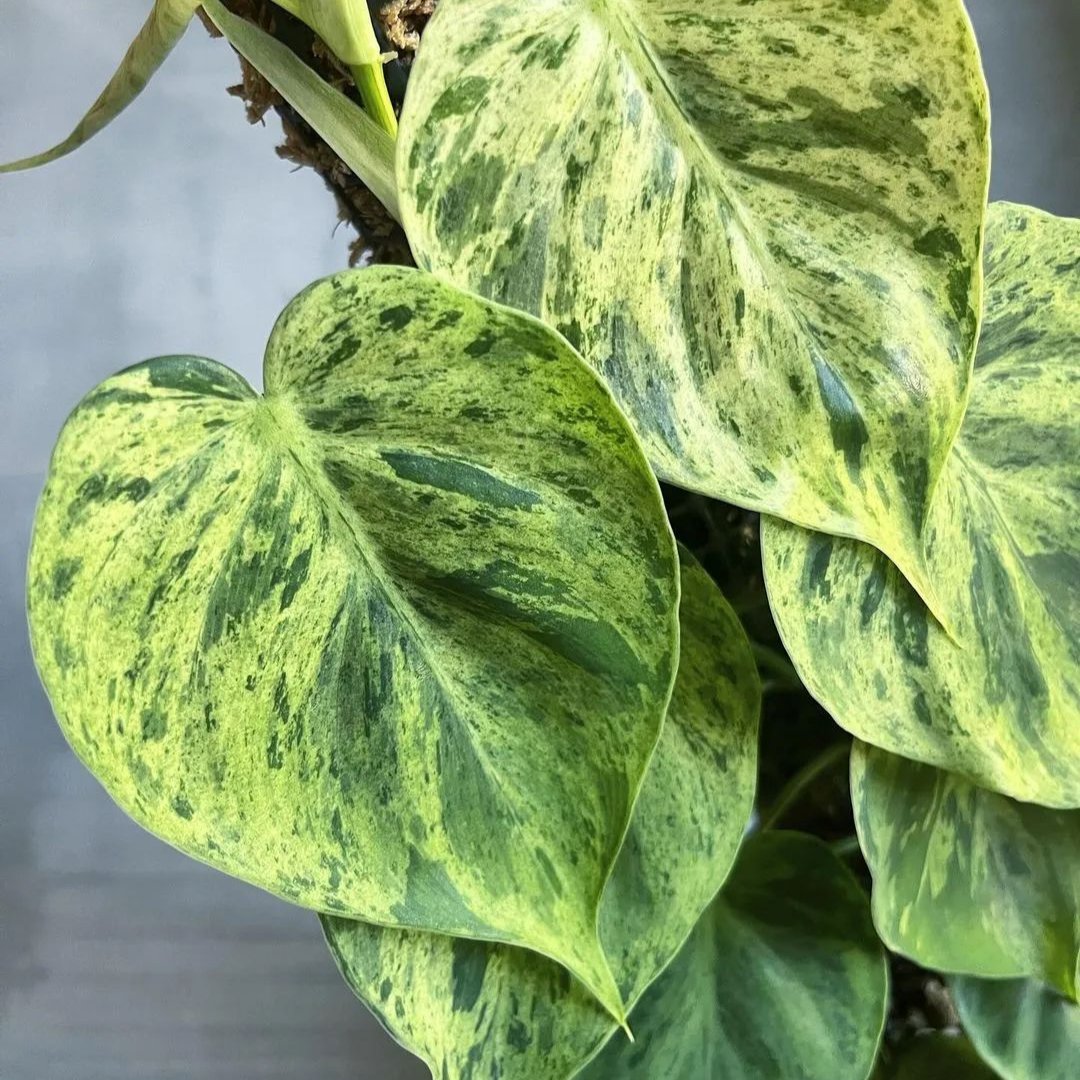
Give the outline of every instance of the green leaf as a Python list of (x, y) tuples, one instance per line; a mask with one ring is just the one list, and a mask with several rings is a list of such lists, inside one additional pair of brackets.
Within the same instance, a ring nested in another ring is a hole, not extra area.
[(212, 361), (183, 357), (150, 361), (106, 381), (82, 402), (64, 427), (34, 525), (29, 594), (34, 655), (61, 725), (80, 757), (135, 820), (185, 852), (303, 906), (380, 923), (513, 943), (551, 955), (573, 971), (621, 1020), (622, 1006), (597, 938), (597, 908), (662, 725), (677, 664), (679, 564), (656, 484), (633, 434), (600, 381), (560, 338), (535, 320), (470, 296), (417, 271), (381, 267), (329, 277), (301, 294), (280, 317), (266, 352), (264, 397)]
[(1080, 459), (1080, 276), (1077, 272), (1080, 223), (1009, 204), (994, 204), (989, 213), (986, 308), (968, 415), (939, 487), (926, 537), (928, 558), (939, 595), (953, 616), (953, 639), (942, 631), (898, 573), (870, 547), (809, 532), (770, 518), (762, 524), (763, 553), (770, 602), (785, 645), (806, 686), (844, 728), (873, 745), (943, 768), (1023, 801), (1065, 808), (1080, 806), (1080, 563), (1080, 487), (1075, 463)]
[(1037, 982), (1020, 980), (999, 982), (962, 978), (951, 982), (952, 994), (966, 1031), (981, 1055), (1004, 1080), (1075, 1080), (1080, 1059), (1080, 1007)]
[[(600, 936), (625, 1001), (631, 1006), (676, 954), (729, 873), (753, 805), (760, 688), (752, 655), (739, 621), (709, 577), (684, 550), (680, 620), (682, 644), (677, 679), (665, 726), (601, 907)], [(426, 1061), (435, 1077), (497, 1076), (502, 1080), (567, 1080), (599, 1047), (613, 1031), (611, 1021), (561, 967), (520, 949), (428, 934), (395, 931), (332, 917), (323, 917), (325, 936), (348, 983), (403, 1045)]]
[[(151, 13), (126, 53), (118, 69), (90, 109), (67, 138), (47, 151), (0, 166), (0, 173), (31, 169), (49, 163), (76, 150), (100, 131), (135, 100), (183, 35), (199, 6), (200, 0), (155, 0)], [(57, 66), (62, 69), (64, 63), (58, 57)]]
[(636, 426), (660, 477), (718, 498), (836, 534), (860, 537), (885, 551), (932, 601), (919, 540), (931, 495), (962, 417), (981, 304), (980, 248), (988, 171), (987, 95), (971, 29), (961, 0), (803, 0), (713, 0), (704, 8), (699, 0), (441, 0), (414, 67), (401, 124), (398, 163), (404, 225), (421, 266), (541, 317), (561, 330), (603, 376)]
[(618, 1035), (580, 1076), (587, 1080), (865, 1080), (873, 1064), (884, 1023), (888, 989), (887, 965), (872, 925), (866, 896), (848, 870), (820, 841), (805, 835), (767, 831), (748, 840), (728, 884), (671, 966), (650, 989), (629, 1019), (637, 1041), (633, 1045)]
[(873, 910), (877, 930), (889, 948), (935, 970), (994, 978), (1031, 975), (1075, 996), (1080, 968), (1080, 811), (1059, 811), (1017, 802), (971, 784), (957, 776), (857, 743), (852, 759), (852, 798), (863, 852), (874, 879)]
[(250, 23), (229, 12), (219, 0), (205, 0), (203, 6), (215, 24), (237, 51), (255, 67), (336, 153), (396, 219), (400, 218), (394, 167), (395, 141), (363, 109), (323, 80), (284, 44)]
[(881, 1067), (875, 1075), (880, 1080), (999, 1080), (998, 1075), (981, 1060), (969, 1040), (960, 1036), (935, 1033), (912, 1038), (888, 1066)]

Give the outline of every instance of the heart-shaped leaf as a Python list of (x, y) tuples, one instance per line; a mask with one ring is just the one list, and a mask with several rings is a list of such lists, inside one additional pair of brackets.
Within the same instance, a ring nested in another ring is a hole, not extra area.
[[(729, 873), (751, 811), (755, 783), (760, 689), (754, 661), (737, 617), (704, 571), (683, 551), (680, 664), (665, 726), (601, 907), (600, 934), (625, 1002), (631, 1007), (676, 954)], [(327, 940), (347, 981), (401, 1043), (428, 1063), (434, 1077), (497, 1076), (502, 1080), (567, 1080), (613, 1032), (611, 1021), (559, 965), (519, 949), (429, 934), (395, 931), (332, 917), (323, 917)]]
[(543, 318), (562, 331), (604, 377), (636, 426), (658, 474), (674, 483), (829, 532), (864, 539), (886, 552), (932, 602), (919, 540), (934, 487), (961, 419), (977, 331), (981, 279), (979, 257), (988, 170), (988, 110), (978, 54), (961, 1), (815, 0), (604, 0), (441, 0), (414, 67), (401, 123), (398, 170), (403, 220), (420, 265)]
[(51, 162), (76, 150), (100, 131), (135, 100), (183, 35), (200, 4), (200, 0), (155, 0), (150, 14), (126, 53), (116, 72), (90, 109), (67, 138), (47, 151), (0, 166), (0, 173), (31, 169)]
[(767, 585), (776, 622), (803, 682), (841, 725), (861, 739), (900, 755), (938, 766), (1021, 800), (1064, 808), (1080, 806), (1080, 519), (1076, 462), (1080, 459), (1080, 272), (1080, 222), (1006, 204), (994, 204), (989, 215), (986, 308), (968, 415), (939, 487), (926, 537), (928, 557), (939, 595), (953, 616), (953, 638), (944, 633), (896, 570), (869, 546), (816, 534), (770, 518), (763, 523), (762, 538)]
[(873, 1065), (885, 1018), (888, 984), (886, 962), (872, 925), (867, 898), (848, 870), (820, 841), (805, 835), (767, 831), (749, 839), (727, 884), (671, 966), (649, 990), (630, 1017), (636, 1043), (616, 1036), (580, 1076), (587, 1080), (865, 1080)]
[(303, 906), (386, 924), (510, 942), (558, 958), (621, 1017), (621, 1003), (597, 939), (597, 907), (662, 726), (677, 662), (678, 561), (656, 483), (632, 432), (600, 381), (560, 338), (535, 320), (474, 298), (419, 272), (382, 267), (328, 278), (302, 293), (281, 316), (267, 348), (264, 398), (212, 361), (181, 357), (151, 361), (106, 381), (85, 399), (63, 428), (35, 525), (30, 570), (30, 612), (35, 658), (61, 724), (77, 752), (125, 810), (152, 831), (188, 853)]
[(957, 776), (857, 743), (852, 756), (852, 796), (862, 848), (874, 879), (873, 910), (877, 930), (889, 947), (934, 970), (993, 978), (1030, 975), (1075, 996), (1080, 968), (1080, 811), (1060, 811), (1022, 803), (975, 786)]
[(1023, 980), (995, 981), (962, 978), (951, 982), (952, 994), (965, 1029), (984, 1060), (990, 1063), (1003, 1080), (1075, 1080), (1080, 1060), (1080, 1006), (1036, 982)]

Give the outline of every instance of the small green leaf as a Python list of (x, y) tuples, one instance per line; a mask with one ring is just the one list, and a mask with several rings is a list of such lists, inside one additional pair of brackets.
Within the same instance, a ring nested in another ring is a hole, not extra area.
[(980, 252), (989, 156), (987, 95), (972, 31), (960, 0), (802, 0), (536, 0), (441, 0), (413, 70), (401, 124), (398, 163), (403, 219), (419, 264), (557, 326), (607, 380), (663, 478), (714, 497), (878, 546), (933, 601), (920, 538), (932, 495), (963, 413), (980, 312)]
[(1080, 560), (1080, 489), (1076, 464), (1080, 459), (1080, 279), (1080, 222), (1008, 204), (994, 204), (989, 214), (986, 307), (968, 414), (939, 487), (926, 535), (927, 554), (939, 595), (954, 618), (952, 637), (943, 632), (895, 569), (865, 544), (828, 538), (770, 518), (762, 524), (763, 555), (770, 601), (788, 652), (808, 689), (856, 737), (900, 755), (933, 764), (1020, 800), (1063, 808), (1080, 806)]
[(749, 839), (726, 886), (674, 962), (646, 994), (629, 1019), (637, 1041), (632, 1044), (617, 1034), (580, 1077), (584, 1080), (864, 1080), (872, 1068), (885, 1019), (888, 988), (887, 965), (870, 919), (867, 898), (848, 870), (819, 840), (799, 834), (768, 831)]
[[(625, 1001), (631, 1006), (676, 954), (729, 873), (751, 811), (755, 784), (760, 686), (748, 644), (737, 617), (704, 571), (683, 551), (680, 663), (665, 726), (601, 907), (600, 935)], [(327, 940), (347, 981), (401, 1043), (428, 1063), (434, 1077), (497, 1076), (502, 1080), (567, 1080), (599, 1047), (613, 1031), (611, 1020), (559, 966), (520, 949), (431, 935), (390, 930), (337, 918), (323, 917)]]
[[(118, 69), (91, 108), (67, 138), (49, 150), (0, 167), (0, 173), (30, 169), (49, 163), (76, 150), (106, 126), (138, 96), (183, 35), (199, 6), (200, 0), (155, 0), (152, 11), (125, 55)], [(63, 62), (58, 59), (57, 64), (62, 68)]]
[(597, 908), (662, 726), (677, 663), (679, 566), (657, 486), (632, 432), (601, 383), (560, 338), (535, 320), (477, 299), (417, 271), (382, 267), (330, 277), (306, 290), (281, 315), (266, 352), (264, 398), (220, 364), (182, 356), (150, 361), (108, 380), (85, 398), (64, 427), (35, 522), (28, 597), (36, 662), (62, 727), (79, 755), (124, 809), (152, 832), (199, 859), (306, 907), (380, 923), (518, 944), (548, 954), (573, 970), (620, 1019), (623, 1009), (598, 941)]
[(957, 776), (857, 743), (852, 759), (852, 796), (862, 848), (874, 879), (873, 910), (877, 930), (889, 947), (934, 970), (993, 978), (1031, 975), (1075, 996), (1080, 962), (1080, 811), (1059, 811), (1021, 803), (971, 784)]
[(355, 103), (323, 80), (285, 45), (254, 25), (229, 12), (219, 0), (205, 0), (203, 6), (215, 24), (237, 51), (249, 61), (291, 106), (295, 109), (381, 202), (396, 220), (400, 218), (394, 164), (395, 140)]
[(934, 1033), (919, 1036), (909, 1041), (889, 1065), (880, 1067), (875, 1076), (878, 1080), (999, 1080), (998, 1076), (979, 1056), (969, 1040), (957, 1035)]
[(1076, 1080), (1080, 1066), (1080, 1005), (1033, 981), (1016, 980), (1000, 982), (961, 978), (951, 982), (952, 994), (966, 1032), (981, 1055), (1004, 1080)]

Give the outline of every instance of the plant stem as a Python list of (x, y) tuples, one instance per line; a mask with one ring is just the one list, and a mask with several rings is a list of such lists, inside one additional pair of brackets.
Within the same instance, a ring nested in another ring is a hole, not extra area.
[(767, 646), (751, 641), (751, 649), (760, 672), (763, 678), (768, 672), (771, 682), (776, 686), (783, 689), (800, 690), (803, 685), (793, 665), (783, 656)]
[(366, 110), (379, 125), (392, 136), (396, 138), (398, 127), (396, 115), (390, 98), (385, 79), (382, 60), (380, 59), (373, 63), (351, 66), (350, 70)]
[(857, 835), (852, 835), (833, 842), (829, 845), (832, 852), (839, 858), (843, 859), (860, 851), (860, 845)]
[(768, 814), (763, 816), (762, 830), (774, 828), (793, 805), (801, 798), (805, 791), (809, 787), (822, 775), (850, 755), (850, 743), (843, 742), (831, 746), (801, 769), (784, 787)]

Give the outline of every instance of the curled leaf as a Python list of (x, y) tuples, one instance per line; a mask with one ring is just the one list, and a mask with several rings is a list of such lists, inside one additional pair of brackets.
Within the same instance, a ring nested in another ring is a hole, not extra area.
[(183, 35), (199, 6), (200, 0), (155, 0), (150, 14), (126, 53), (118, 69), (90, 109), (67, 138), (50, 149), (27, 158), (0, 166), (0, 173), (27, 170), (49, 163), (76, 150), (100, 131), (135, 100)]

